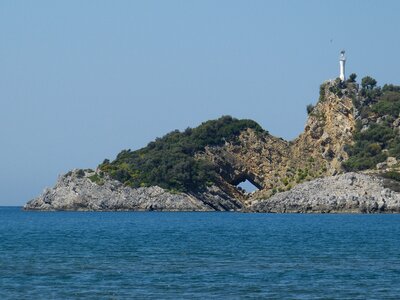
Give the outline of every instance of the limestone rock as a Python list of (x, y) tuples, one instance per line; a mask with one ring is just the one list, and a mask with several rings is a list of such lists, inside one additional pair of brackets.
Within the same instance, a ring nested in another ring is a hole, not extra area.
[(74, 170), (60, 177), (54, 187), (46, 189), (39, 197), (28, 202), (24, 207), (25, 210), (62, 210), (85, 211), (123, 211), (127, 210), (138, 211), (220, 211), (241, 210), (242, 206), (241, 202), (232, 198), (215, 186), (209, 188), (209, 190), (199, 195), (179, 193), (171, 193), (157, 186), (149, 187), (143, 187), (135, 189), (125, 186), (119, 182), (108, 178), (104, 178), (101, 184), (93, 182), (90, 178), (95, 173), (89, 172), (82, 172), (82, 170)]
[(391, 167), (397, 164), (398, 162), (396, 158), (394, 157), (388, 157), (386, 161), (388, 167)]
[[(221, 186), (235, 197), (245, 202), (271, 195), (273, 190), (280, 191), (287, 190), (304, 181), (323, 176), (328, 176), (342, 172), (342, 162), (347, 159), (348, 155), (344, 149), (346, 144), (352, 144), (352, 135), (355, 128), (354, 108), (351, 95), (356, 93), (356, 87), (349, 85), (349, 92), (340, 97), (329, 91), (335, 85), (335, 81), (328, 81), (323, 84), (324, 97), (323, 101), (319, 101), (310, 114), (305, 126), (304, 132), (294, 141), (289, 142), (271, 135), (257, 133), (250, 129), (243, 131), (236, 140), (227, 142), (221, 147), (208, 147), (203, 154), (199, 152), (198, 156), (213, 162), (220, 171), (221, 179)], [(233, 187), (246, 179), (253, 183), (260, 190), (250, 195), (242, 193)]]
[(396, 213), (400, 212), (400, 193), (394, 190), (400, 191), (400, 183), (374, 176), (364, 174), (352, 173), (348, 173), (340, 175), (327, 177), (300, 184), (293, 188), (292, 190), (277, 194), (268, 199), (256, 201), (248, 208), (249, 211), (262, 212), (289, 213), (362, 213)]

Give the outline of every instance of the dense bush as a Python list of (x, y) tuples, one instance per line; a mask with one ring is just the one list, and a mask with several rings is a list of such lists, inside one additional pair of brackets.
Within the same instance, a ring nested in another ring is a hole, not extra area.
[(349, 82), (353, 83), (356, 82), (357, 75), (355, 73), (351, 73), (353, 74), (350, 74), (348, 81)]
[(213, 166), (207, 161), (198, 159), (194, 157), (195, 153), (203, 150), (207, 146), (212, 146), (223, 145), (226, 141), (231, 140), (240, 134), (240, 132), (248, 128), (252, 128), (259, 133), (263, 132), (262, 128), (255, 122), (250, 120), (238, 120), (227, 115), (216, 120), (206, 122), (195, 128), (188, 128), (182, 132), (176, 130), (150, 143), (144, 148), (134, 151), (128, 150), (124, 150), (119, 153), (114, 161), (110, 162), (106, 160), (100, 165), (100, 169), (104, 172), (108, 173), (111, 177), (120, 181), (132, 187), (136, 187), (157, 185), (170, 190), (183, 191), (189, 191), (202, 190), (208, 185), (215, 181), (217, 174)]
[(324, 102), (325, 100), (325, 93), (326, 83), (324, 83), (320, 85), (319, 96), (319, 100), (320, 102)]
[(350, 157), (347, 161), (343, 163), (344, 168), (349, 171), (369, 169), (375, 167), (377, 163), (385, 161), (387, 157), (387, 153), (381, 151), (384, 149), (390, 149), (395, 137), (395, 134), (392, 128), (385, 124), (373, 124), (364, 132), (359, 131), (355, 133), (354, 138), (355, 142), (354, 145), (346, 149)]
[(377, 163), (382, 162), (386, 159), (388, 155), (400, 158), (400, 138), (392, 124), (395, 119), (400, 115), (400, 86), (386, 85), (382, 88), (376, 86), (376, 80), (370, 77), (365, 77), (362, 81), (362, 87), (361, 94), (364, 98), (364, 102), (363, 107), (358, 107), (362, 118), (368, 118), (372, 116), (376, 119), (381, 118), (380, 124), (372, 123), (366, 130), (362, 130), (361, 122), (357, 122), (356, 130), (354, 137), (354, 144), (351, 146), (347, 146), (346, 150), (349, 155), (349, 159), (343, 163), (343, 167), (348, 171), (369, 169), (375, 167)]
[(381, 88), (376, 86), (377, 82), (375, 79), (369, 76), (365, 76), (367, 77), (362, 78), (361, 86), (362, 86), (360, 93), (364, 97), (366, 106), (367, 105), (372, 104), (377, 102), (379, 97), (383, 94)]
[(362, 78), (361, 85), (363, 89), (370, 89), (370, 90), (374, 89), (377, 83), (377, 81), (373, 78), (369, 76), (365, 76), (367, 77)]
[(307, 114), (309, 115), (313, 110), (314, 109), (314, 105), (312, 104), (308, 104), (306, 107)]
[(399, 173), (395, 171), (391, 171), (387, 172), (381, 175), (385, 178), (391, 179), (393, 180), (400, 181), (400, 173)]
[(400, 112), (400, 92), (390, 91), (385, 91), (379, 99), (379, 101), (371, 107), (371, 110), (379, 115), (383, 116), (384, 115), (390, 115), (394, 117), (398, 116)]
[(79, 178), (81, 178), (85, 176), (85, 174), (84, 170), (80, 169), (78, 171), (77, 169), (76, 176)]

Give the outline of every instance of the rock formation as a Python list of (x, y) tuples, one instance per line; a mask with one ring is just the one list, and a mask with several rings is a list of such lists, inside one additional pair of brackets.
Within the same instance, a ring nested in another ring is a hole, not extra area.
[(63, 210), (86, 211), (183, 211), (232, 211), (241, 210), (243, 206), (241, 202), (230, 197), (215, 186), (210, 187), (206, 192), (200, 195), (193, 195), (182, 193), (173, 193), (156, 186), (133, 189), (125, 186), (118, 181), (107, 178), (99, 184), (90, 179), (95, 173), (91, 170), (74, 170), (64, 175), (60, 176), (56, 184), (53, 188), (47, 189), (37, 198), (30, 201), (23, 207), (27, 210)]
[(288, 142), (268, 134), (260, 134), (251, 129), (242, 132), (238, 139), (228, 142), (222, 147), (207, 147), (205, 153), (197, 154), (218, 165), (224, 187), (234, 186), (247, 179), (260, 189), (252, 195), (232, 195), (247, 202), (255, 198), (270, 197), (273, 193), (285, 191), (304, 181), (308, 181), (318, 177), (334, 175), (342, 171), (341, 162), (347, 159), (347, 154), (344, 149), (346, 144), (350, 144), (355, 126), (355, 121), (353, 113), (354, 109), (351, 96), (356, 93), (356, 85), (351, 85), (342, 91), (339, 96), (329, 90), (336, 86), (336, 81), (327, 81), (322, 85), (321, 90), (320, 100), (309, 115), (304, 132), (292, 142)]
[(300, 184), (289, 191), (279, 193), (267, 199), (255, 201), (248, 209), (249, 211), (260, 212), (289, 213), (339, 213), (343, 212), (350, 213), (355, 213), (400, 212), (400, 183), (398, 182), (370, 175), (354, 173), (351, 172), (339, 175), (324, 177)]
[[(352, 144), (360, 107), (354, 107), (354, 98), (359, 102), (358, 84), (349, 82), (344, 86), (337, 81), (327, 81), (321, 86), (319, 102), (309, 112), (309, 116), (303, 133), (293, 141), (289, 142), (253, 128), (248, 128), (241, 131), (233, 138), (227, 139), (222, 145), (206, 146), (195, 154), (195, 160), (208, 161), (216, 171), (217, 178), (202, 191), (179, 192), (163, 189), (157, 186), (133, 188), (113, 179), (101, 170), (76, 170), (59, 177), (55, 187), (46, 190), (39, 197), (28, 202), (24, 208), (28, 210), (97, 210), (102, 211), (119, 210), (219, 211), (293, 212), (400, 212), (400, 196), (397, 182), (379, 177), (374, 174), (344, 173), (343, 164), (349, 157), (344, 147)], [(260, 190), (252, 193), (247, 193), (236, 186), (247, 179)], [(394, 157), (379, 165), (381, 170), (398, 163)]]

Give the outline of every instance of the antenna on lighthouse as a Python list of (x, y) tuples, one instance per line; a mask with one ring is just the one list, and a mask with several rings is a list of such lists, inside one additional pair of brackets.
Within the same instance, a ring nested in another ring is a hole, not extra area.
[(340, 53), (339, 63), (340, 65), (340, 75), (339, 77), (341, 81), (344, 81), (345, 79), (345, 65), (346, 59), (345, 54), (345, 50), (342, 50)]

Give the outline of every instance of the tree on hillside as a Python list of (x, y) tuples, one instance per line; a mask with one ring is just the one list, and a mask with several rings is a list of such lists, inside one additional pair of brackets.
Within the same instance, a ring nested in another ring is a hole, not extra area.
[(351, 82), (356, 82), (357, 75), (355, 73), (351, 73), (353, 74), (350, 74), (348, 81)]
[(361, 84), (363, 89), (373, 90), (377, 83), (377, 81), (375, 79), (369, 76), (365, 76), (367, 77), (362, 78)]
[(313, 111), (314, 107), (314, 105), (312, 104), (308, 104), (306, 107), (307, 113), (308, 115)]

